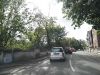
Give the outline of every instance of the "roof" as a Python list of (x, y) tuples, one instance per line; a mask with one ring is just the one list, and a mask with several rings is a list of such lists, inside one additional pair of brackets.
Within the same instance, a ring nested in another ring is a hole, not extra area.
[(62, 47), (52, 47), (55, 48), (64, 48)]

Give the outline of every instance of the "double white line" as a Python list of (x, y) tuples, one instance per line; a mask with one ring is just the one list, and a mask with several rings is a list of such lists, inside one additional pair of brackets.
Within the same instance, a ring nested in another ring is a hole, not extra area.
[(71, 63), (72, 54), (71, 57), (69, 61), (70, 66), (73, 72), (75, 72), (75, 70), (73, 66), (72, 65), (72, 61)]

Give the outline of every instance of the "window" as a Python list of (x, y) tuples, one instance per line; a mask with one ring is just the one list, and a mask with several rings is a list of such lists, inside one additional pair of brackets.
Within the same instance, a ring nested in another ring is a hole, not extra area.
[(53, 47), (52, 52), (63, 52), (62, 49), (63, 48), (54, 48)]

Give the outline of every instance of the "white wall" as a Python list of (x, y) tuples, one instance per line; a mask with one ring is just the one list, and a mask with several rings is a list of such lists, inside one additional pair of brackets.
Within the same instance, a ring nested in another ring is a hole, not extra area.
[(35, 53), (33, 52), (17, 52), (15, 53), (14, 54), (14, 59), (15, 61), (28, 59), (29, 58), (35, 58)]
[(41, 56), (47, 55), (46, 54), (46, 52), (41, 52), (38, 50), (34, 50), (36, 51), (24, 52), (14, 52), (13, 56), (12, 57), (12, 53), (4, 53), (4, 55), (0, 55), (0, 59), (2, 62), (2, 56), (4, 56), (3, 59), (3, 63), (11, 63), (13, 60), (14, 58), (14, 61), (21, 61), (26, 60), (33, 59), (37, 57), (36, 55)]
[(2, 51), (0, 54), (0, 63), (2, 63), (3, 55)]
[(12, 61), (12, 54), (10, 53), (6, 53), (4, 56), (4, 60), (3, 58), (4, 63), (11, 63)]
[(93, 41), (93, 47), (96, 48), (98, 47), (98, 43), (97, 36), (97, 31), (94, 29), (92, 29)]

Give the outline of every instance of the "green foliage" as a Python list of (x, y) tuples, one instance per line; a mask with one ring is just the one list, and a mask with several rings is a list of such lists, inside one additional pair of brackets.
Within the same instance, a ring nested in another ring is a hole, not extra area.
[(84, 23), (82, 22), (86, 22), (95, 26), (92, 26), (96, 29), (100, 29), (100, 15), (99, 11), (100, 13), (99, 7), (100, 9), (100, 0), (58, 0), (62, 2), (63, 2), (63, 13), (64, 13), (66, 18), (70, 18), (73, 20), (73, 24), (75, 27), (79, 27)]
[[(38, 25), (40, 25), (35, 29), (34, 34), (35, 38), (36, 38), (34, 43), (35, 45), (35, 47), (39, 47), (40, 48), (44, 46), (48, 46), (46, 47), (50, 48), (59, 42), (59, 38), (60, 39), (66, 35), (65, 30), (65, 28), (60, 26), (61, 25), (57, 25), (54, 20), (53, 18), (49, 18), (49, 19), (45, 17), (44, 17), (41, 15), (42, 16), (39, 15), (38, 17), (40, 18), (37, 18), (42, 20), (40, 20), (41, 22), (38, 21)], [(41, 16), (43, 17), (41, 19)]]
[[(12, 48), (19, 47), (17, 48), (21, 47), (20, 48), (26, 47), (26, 49), (28, 45), (24, 45), (26, 44), (27, 38), (21, 38), (26, 36), (26, 31), (27, 33), (28, 29), (27, 27), (31, 26), (28, 24), (30, 24), (35, 20), (33, 20), (35, 16), (30, 12), (29, 12), (27, 8), (23, 7), (23, 1), (25, 0), (6, 0), (8, 1), (4, 0), (0, 0), (0, 47), (8, 47)], [(17, 37), (18, 38), (20, 39), (20, 43), (14, 42), (17, 41)], [(22, 40), (26, 41), (24, 42), (25, 44), (23, 44)], [(16, 47), (15, 45), (16, 43)]]
[(35, 48), (39, 48), (43, 46), (43, 42), (42, 39), (45, 35), (45, 29), (44, 31), (43, 27), (40, 26), (36, 28), (34, 32), (35, 39), (34, 40), (34, 44)]
[(24, 28), (21, 23), (21, 19), (18, 11), (19, 11), (20, 6), (21, 8), (22, 0), (15, 0), (17, 1), (13, 0), (9, 0), (5, 1), (6, 0), (0, 0), (0, 47), (6, 47), (9, 40), (12, 40), (16, 35), (16, 33), (17, 31), (22, 32)]
[(65, 36), (66, 36), (65, 28), (60, 26), (61, 25), (57, 25), (54, 20), (55, 19), (51, 18), (47, 20), (49, 21), (47, 22), (45, 27), (47, 38), (47, 43), (49, 48), (50, 48), (55, 45), (56, 46), (59, 42), (60, 44), (59, 40), (63, 38)]
[(86, 47), (86, 45), (85, 41), (82, 40), (78, 40), (74, 38), (67, 38), (65, 37), (61, 39), (60, 42), (59, 46), (61, 46), (65, 48), (66, 47), (71, 47), (77, 49), (75, 50), (81, 49), (85, 49)]
[(6, 48), (14, 48), (12, 49), (16, 48), (20, 49), (24, 51), (30, 48), (31, 46), (32, 48), (32, 44), (29, 42), (25, 40), (16, 40), (14, 41), (13, 39), (13, 43), (15, 43), (11, 45), (9, 44), (10, 45)]
[(100, 36), (100, 30), (97, 30), (97, 35)]
[(23, 4), (23, 0), (10, 0), (4, 1), (6, 0), (1, 0), (0, 3), (0, 47), (11, 48), (18, 48), (26, 50), (27, 49), (31, 47), (34, 48), (44, 48), (46, 47), (51, 48), (53, 46), (61, 46), (66, 47), (64, 46), (69, 46), (73, 47), (77, 49), (80, 48), (80, 49), (83, 48), (83, 44), (85, 48), (85, 43), (82, 41), (77, 40), (73, 38), (66, 38), (66, 34), (67, 34), (65, 31), (65, 27), (61, 27), (61, 26), (56, 24), (55, 18), (49, 17), (44, 16), (41, 12), (36, 9), (32, 10), (34, 11), (29, 11), (29, 9), (26, 9), (28, 8), (22, 6)]

